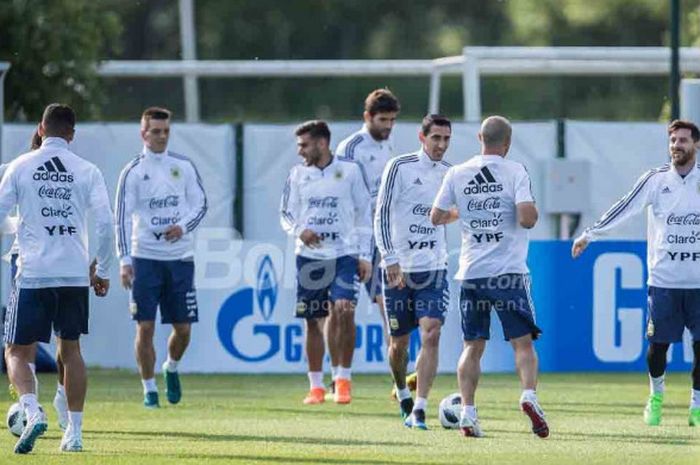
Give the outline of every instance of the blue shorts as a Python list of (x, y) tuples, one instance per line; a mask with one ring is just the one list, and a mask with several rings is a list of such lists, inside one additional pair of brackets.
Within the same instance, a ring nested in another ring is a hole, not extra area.
[(449, 289), (446, 277), (446, 270), (435, 270), (423, 272), (410, 272), (404, 273), (406, 285), (401, 289), (388, 287), (386, 272), (383, 272), (383, 279), (384, 283), (383, 292), (389, 328), (391, 336), (402, 336), (408, 334), (418, 326), (420, 319), (425, 317), (439, 319), (443, 324), (449, 301)]
[(381, 255), (377, 247), (373, 249), (372, 263), (372, 275), (369, 281), (365, 282), (364, 284), (368, 297), (373, 304), (378, 296), (382, 296), (382, 286)]
[(51, 287), (49, 288), (14, 288), (11, 294), (5, 321), (5, 343), (10, 344), (26, 345), (38, 342), (50, 342), (52, 326), (56, 337), (67, 340), (78, 340), (81, 334), (88, 334), (89, 304), (89, 287)]
[(175, 260), (155, 260), (133, 257), (132, 262), (134, 277), (131, 294), (130, 312), (134, 321), (155, 321), (157, 309), (160, 309), (162, 324), (168, 324), (193, 323), (198, 321), (198, 309), (194, 284), (194, 263), (193, 259)]
[(295, 313), (296, 317), (308, 319), (322, 318), (328, 315), (330, 305), (339, 300), (349, 300), (356, 305), (359, 286), (359, 279), (357, 271), (358, 259), (354, 256), (343, 256), (335, 259), (327, 260), (313, 259), (297, 255), (296, 259), (297, 271), (297, 301)]
[(659, 343), (670, 343), (681, 342), (684, 330), (687, 326), (691, 334), (693, 341), (700, 341), (700, 289), (673, 289), (648, 286), (648, 302), (647, 337), (650, 342)]
[(460, 301), (463, 337), (465, 341), (490, 338), (490, 319), (491, 309), (495, 310), (502, 324), (505, 340), (510, 340), (530, 333), (534, 341), (542, 331), (536, 326), (534, 306), (530, 294), (530, 279), (528, 274), (504, 274), (496, 277), (466, 280), (462, 282)]

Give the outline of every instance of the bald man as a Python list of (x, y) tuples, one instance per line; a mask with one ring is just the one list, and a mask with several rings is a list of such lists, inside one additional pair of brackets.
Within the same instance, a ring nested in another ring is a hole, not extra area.
[(528, 173), (522, 164), (506, 159), (511, 143), (512, 129), (509, 120), (500, 116), (491, 116), (483, 122), (478, 136), (481, 146), (481, 153), (467, 161), (448, 170), (432, 208), (431, 219), (434, 226), (445, 224), (460, 218), (462, 239), (459, 267), (456, 278), (462, 282), (460, 306), (464, 344), (458, 367), (458, 380), (462, 397), (461, 433), (469, 437), (483, 437), (475, 405), (475, 393), (480, 373), (480, 361), (489, 337), (491, 310), (495, 310), (502, 324), (504, 335), (514, 348), (516, 366), (523, 390), (519, 407), (531, 420), (533, 433), (542, 438), (549, 436), (549, 429), (535, 392), (537, 383), (538, 363), (533, 341), (541, 332), (535, 322), (535, 314), (530, 293), (530, 279), (526, 261), (528, 249), (528, 230), (535, 226), (538, 217)]

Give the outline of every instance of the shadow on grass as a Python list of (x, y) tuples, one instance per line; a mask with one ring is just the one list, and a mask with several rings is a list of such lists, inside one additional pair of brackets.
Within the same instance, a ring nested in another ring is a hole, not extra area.
[[(700, 439), (689, 437), (670, 437), (666, 438), (644, 434), (614, 433), (574, 432), (569, 431), (561, 432), (553, 431), (550, 437), (547, 441), (581, 441), (585, 442), (598, 441), (611, 441), (636, 444), (649, 444), (677, 446), (700, 445)], [(487, 429), (485, 433), (524, 434), (530, 435), (533, 433), (515, 431), (503, 429)]]
[[(240, 455), (228, 454), (218, 455), (214, 454), (210, 455), (190, 454), (176, 454), (171, 457), (179, 459), (197, 459), (206, 458), (244, 461), (245, 463), (254, 462), (304, 463), (325, 464), (347, 464), (349, 463), (361, 465), (368, 465), (389, 464), (393, 463), (400, 464), (405, 464), (405, 460), (389, 461), (385, 459), (377, 459), (337, 458), (321, 457), (313, 458), (281, 456), (261, 455)], [(421, 465), (443, 465), (453, 462), (448, 461), (444, 462), (430, 462), (420, 461)], [(470, 462), (460, 462), (468, 465)]]
[(181, 438), (217, 442), (263, 442), (316, 445), (327, 446), (357, 446), (361, 447), (374, 446), (390, 446), (413, 447), (414, 445), (409, 442), (387, 441), (356, 440), (350, 439), (317, 438), (293, 436), (264, 436), (233, 434), (215, 434), (191, 432), (171, 431), (156, 433), (152, 431), (137, 431), (133, 430), (121, 431), (86, 430), (85, 433), (99, 435), (142, 436), (152, 438)]

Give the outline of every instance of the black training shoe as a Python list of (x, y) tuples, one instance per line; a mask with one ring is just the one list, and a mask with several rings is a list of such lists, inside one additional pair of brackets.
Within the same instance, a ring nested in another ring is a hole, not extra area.
[(410, 397), (400, 401), (400, 406), (401, 416), (402, 420), (405, 420), (411, 413), (413, 409), (414, 403), (413, 399)]

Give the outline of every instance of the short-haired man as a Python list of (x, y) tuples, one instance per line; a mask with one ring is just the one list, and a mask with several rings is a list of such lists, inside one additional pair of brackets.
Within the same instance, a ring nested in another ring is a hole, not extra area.
[(324, 121), (309, 121), (300, 125), (295, 132), (298, 153), (305, 161), (291, 169), (284, 188), (281, 203), (281, 223), (284, 230), (296, 238), (297, 294), (296, 316), (306, 320), (306, 351), (309, 367), (310, 391), (304, 400), (304, 404), (318, 404), (324, 402), (326, 392), (323, 380), (324, 333), (323, 328), (324, 318), (330, 314), (336, 323), (327, 327), (329, 351), (332, 359), (339, 365), (335, 383), (334, 402), (345, 405), (351, 401), (351, 367), (356, 337), (354, 317), (359, 281), (366, 281), (371, 275), (371, 222), (370, 197), (365, 176), (359, 163), (334, 156), (330, 150), (330, 131)]
[(689, 418), (689, 426), (700, 426), (700, 257), (696, 243), (700, 221), (700, 167), (696, 156), (700, 132), (695, 124), (689, 121), (675, 120), (668, 126), (670, 163), (647, 171), (639, 179), (630, 192), (617, 202), (591, 227), (575, 240), (572, 250), (573, 258), (580, 256), (591, 241), (605, 235), (636, 214), (647, 211), (648, 320), (646, 336), (649, 342), (647, 357), (650, 382), (650, 394), (644, 413), (644, 420), (647, 425), (658, 426), (661, 422), (665, 386), (664, 381), (668, 349), (671, 343), (681, 342), (685, 327), (692, 335), (694, 357)]
[[(530, 293), (530, 280), (526, 263), (528, 248), (528, 229), (534, 227), (538, 216), (531, 190), (530, 178), (523, 165), (505, 158), (510, 148), (512, 130), (509, 120), (498, 115), (484, 119), (478, 136), (481, 144), (481, 154), (449, 170), (433, 206), (430, 218), (435, 225), (444, 224), (454, 219), (456, 213), (461, 221), (462, 239), (459, 269), (455, 278), (462, 280), (460, 300), (464, 346), (458, 368), (458, 379), (463, 405), (459, 428), (465, 436), (482, 437), (474, 399), (480, 372), (480, 360), (490, 335), (489, 330), (491, 309), (495, 310), (501, 322), (505, 338), (510, 341), (515, 353), (515, 363), (523, 391), (520, 400), (520, 409), (531, 419), (533, 432), (540, 437), (548, 437), (549, 429), (535, 393), (537, 382), (538, 364), (533, 342), (541, 332), (535, 322), (535, 315)], [(455, 205), (458, 211), (450, 210)]]
[(117, 250), (121, 265), (120, 270), (122, 286), (130, 292), (130, 312), (137, 325), (136, 329), (135, 352), (144, 391), (144, 407), (159, 408), (158, 392), (154, 374), (156, 355), (153, 343), (156, 313), (159, 308), (162, 324), (172, 324), (172, 331), (168, 341), (168, 356), (162, 368), (166, 386), (166, 395), (169, 403), (176, 404), (180, 401), (182, 393), (177, 367), (190, 341), (191, 324), (199, 320), (194, 283), (194, 233), (207, 212), (207, 199), (198, 171), (190, 159), (168, 149), (171, 114), (166, 108), (151, 107), (144, 111), (141, 120), (141, 135), (144, 145), (143, 152), (127, 164), (121, 173), (117, 189), (116, 210)]
[[(390, 333), (389, 361), (405, 426), (427, 430), (426, 420), (427, 400), (437, 369), (440, 333), (449, 299), (449, 291), (447, 279), (447, 251), (444, 226), (432, 226), (429, 216), (432, 204), (450, 165), (443, 160), (451, 139), (451, 122), (446, 117), (432, 114), (424, 118), (418, 135), (422, 147), (416, 152), (398, 156), (390, 161), (384, 171), (379, 191), (374, 223), (375, 239), (382, 257), (384, 286), (383, 293)], [(409, 336), (417, 326), (419, 328), (422, 344), (417, 365), (417, 395), (415, 405), (406, 384)]]
[[(388, 89), (375, 89), (365, 98), (363, 117), (364, 123), (362, 128), (339, 143), (336, 152), (338, 156), (358, 162), (363, 168), (367, 176), (372, 200), (372, 211), (374, 212), (375, 205), (383, 171), (387, 163), (395, 154), (390, 136), (400, 109), (400, 103), (396, 96)], [(385, 340), (388, 344), (388, 331), (386, 324), (383, 296), (381, 291), (380, 256), (378, 249), (373, 244), (373, 255), (372, 259), (373, 273), (371, 279), (364, 285), (370, 302), (378, 304), (382, 319)], [(332, 368), (334, 375), (337, 370), (336, 360), (332, 360)], [(333, 323), (332, 318), (329, 324)]]
[[(4, 219), (14, 206), (18, 205), (19, 219), (18, 241), (19, 261), (16, 282), (6, 320), (6, 354), (10, 379), (20, 395), (20, 402), (26, 414), (27, 424), (15, 447), (15, 452), (23, 454), (31, 451), (37, 438), (47, 430), (46, 418), (37, 401), (34, 377), (29, 365), (34, 359), (36, 342), (49, 342), (52, 326), (57, 339), (58, 355), (64, 366), (64, 383), (68, 409), (68, 424), (61, 442), (61, 451), (82, 451), (82, 415), (87, 386), (86, 368), (80, 351), (79, 338), (88, 331), (89, 286), (93, 285), (96, 296), (105, 296), (109, 288), (108, 272), (113, 258), (113, 226), (109, 200), (103, 176), (97, 167), (67, 149), (75, 133), (75, 114), (69, 106), (51, 103), (44, 111), (39, 129), (43, 141), (40, 148), (19, 157), (10, 164), (0, 184), (0, 220)], [(95, 270), (91, 272), (88, 256), (87, 211), (94, 212), (99, 243)]]

